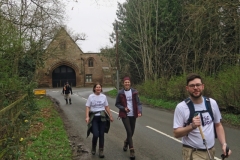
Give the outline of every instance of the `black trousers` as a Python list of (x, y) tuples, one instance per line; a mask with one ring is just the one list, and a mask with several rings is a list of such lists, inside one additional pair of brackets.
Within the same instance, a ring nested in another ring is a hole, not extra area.
[(95, 146), (97, 145), (97, 141), (99, 137), (99, 148), (103, 148), (104, 146), (104, 134), (106, 123), (106, 121), (101, 121), (101, 116), (94, 116), (94, 117), (92, 121), (92, 133), (93, 131), (92, 145)]
[(133, 142), (132, 137), (134, 133), (136, 121), (136, 118), (133, 116), (127, 116), (126, 118), (122, 118), (122, 121), (126, 130), (127, 136), (126, 141), (128, 142), (129, 146), (129, 148), (133, 148)]

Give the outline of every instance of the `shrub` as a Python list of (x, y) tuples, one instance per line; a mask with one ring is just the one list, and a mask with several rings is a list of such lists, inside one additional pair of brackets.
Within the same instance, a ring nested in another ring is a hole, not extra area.
[(221, 71), (219, 73), (217, 79), (214, 84), (215, 84), (216, 87), (214, 93), (213, 93), (216, 98), (221, 106), (225, 106), (226, 108), (227, 111), (228, 109), (231, 113), (232, 112), (240, 113), (240, 96), (239, 98), (240, 92), (240, 70), (239, 66), (234, 66), (230, 67), (226, 67)]
[(187, 94), (186, 96), (186, 88), (185, 90), (186, 82), (186, 76), (184, 75), (180, 76), (177, 76), (170, 78), (169, 82), (168, 80), (167, 89), (167, 99), (170, 100), (176, 101), (180, 101), (186, 98)]
[(156, 81), (150, 80), (148, 80), (146, 81), (140, 85), (136, 86), (141, 94), (142, 96), (143, 94), (146, 98), (161, 99), (166, 99), (167, 80), (163, 78), (158, 79)]

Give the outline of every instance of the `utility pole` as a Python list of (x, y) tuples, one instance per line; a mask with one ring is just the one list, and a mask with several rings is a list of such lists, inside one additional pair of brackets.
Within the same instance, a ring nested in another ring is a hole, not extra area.
[(118, 23), (116, 19), (115, 33), (116, 31), (116, 69), (117, 83), (117, 91), (119, 91), (119, 62), (118, 47)]

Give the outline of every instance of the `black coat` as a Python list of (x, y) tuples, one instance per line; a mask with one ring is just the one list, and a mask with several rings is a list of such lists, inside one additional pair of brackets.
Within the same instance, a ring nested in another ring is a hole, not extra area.
[(62, 94), (63, 92), (63, 94), (67, 94), (71, 93), (72, 95), (72, 89), (70, 85), (65, 85), (63, 88)]

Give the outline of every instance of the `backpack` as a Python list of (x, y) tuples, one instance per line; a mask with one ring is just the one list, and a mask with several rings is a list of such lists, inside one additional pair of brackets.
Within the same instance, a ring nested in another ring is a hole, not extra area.
[[(192, 123), (192, 120), (195, 114), (195, 113), (199, 113), (200, 113), (201, 121), (203, 126), (204, 126), (203, 121), (202, 113), (208, 112), (212, 119), (213, 123), (214, 123), (214, 118), (212, 108), (210, 103), (210, 99), (207, 97), (202, 97), (204, 98), (204, 102), (205, 104), (206, 110), (198, 111), (196, 112), (195, 109), (194, 105), (190, 98), (189, 97), (184, 100), (188, 107), (190, 111), (189, 117), (187, 121), (187, 123), (185, 123), (185, 126), (190, 125), (188, 124)], [(215, 123), (214, 126), (214, 130), (215, 138), (217, 138), (216, 130), (215, 125)]]

